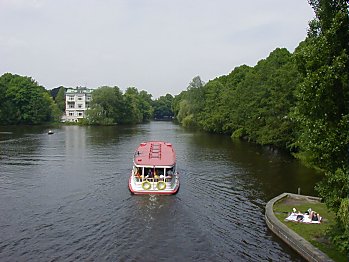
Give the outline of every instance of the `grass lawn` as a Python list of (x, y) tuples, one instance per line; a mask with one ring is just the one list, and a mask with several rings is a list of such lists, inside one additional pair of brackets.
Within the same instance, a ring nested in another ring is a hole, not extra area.
[[(348, 261), (346, 254), (340, 253), (335, 249), (328, 240), (325, 234), (327, 229), (334, 223), (335, 219), (335, 214), (327, 209), (325, 204), (314, 201), (310, 201), (298, 199), (287, 197), (278, 202), (274, 204), (273, 210), (275, 215), (280, 221), (306, 240), (326, 254), (335, 261)], [(320, 214), (323, 219), (321, 224), (308, 224), (289, 221), (285, 221), (285, 218), (292, 212), (292, 208), (295, 208), (303, 213), (310, 208)]]

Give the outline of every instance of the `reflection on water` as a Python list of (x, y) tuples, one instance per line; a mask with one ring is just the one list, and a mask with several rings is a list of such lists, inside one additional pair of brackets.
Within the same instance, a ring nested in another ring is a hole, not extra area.
[[(256, 145), (237, 141), (233, 142), (227, 137), (185, 130), (169, 122), (153, 122), (145, 125), (121, 127), (117, 126), (97, 127), (64, 126), (53, 130), (55, 134), (48, 136), (45, 127), (0, 127), (0, 261), (7, 261), (87, 261), (240, 261), (301, 261), (301, 258), (269, 232), (264, 222), (264, 206), (269, 199), (285, 191), (296, 192), (299, 186), (304, 194), (314, 194), (313, 185), (320, 179), (320, 175), (304, 167), (287, 155), (272, 152)], [(176, 149), (181, 182), (179, 193), (173, 196), (134, 196), (129, 193), (127, 185), (132, 165), (133, 152), (139, 143), (148, 140), (169, 140)]]

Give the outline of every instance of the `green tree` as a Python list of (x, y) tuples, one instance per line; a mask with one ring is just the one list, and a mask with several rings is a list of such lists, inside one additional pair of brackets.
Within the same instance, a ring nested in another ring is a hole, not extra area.
[(348, 238), (349, 233), (347, 225), (343, 224), (343, 216), (349, 216), (346, 202), (348, 197), (348, 182), (349, 170), (348, 166), (349, 122), (349, 93), (348, 78), (349, 58), (348, 54), (349, 48), (349, 34), (348, 1), (342, 0), (311, 0), (309, 2), (315, 11), (316, 17), (310, 24), (307, 39), (297, 48), (295, 55), (299, 71), (303, 74), (304, 80), (297, 90), (298, 103), (295, 109), (295, 117), (301, 129), (300, 135), (296, 144), (299, 149), (298, 157), (308, 164), (319, 168), (325, 171), (325, 178), (318, 187), (319, 194), (325, 199), (326, 204), (336, 212), (338, 216), (336, 234), (333, 238), (340, 248), (348, 251), (349, 247)]
[(139, 91), (134, 87), (129, 87), (124, 94), (124, 108), (123, 112), (124, 114), (123, 119), (123, 123), (130, 124), (132, 124), (141, 123), (143, 119), (143, 115), (140, 106)]
[(246, 137), (260, 144), (274, 145), (285, 148), (294, 142), (294, 124), (288, 116), (295, 103), (294, 90), (301, 78), (296, 68), (292, 56), (285, 48), (277, 48), (267, 58), (262, 60), (254, 67), (243, 66), (235, 68), (229, 75), (216, 78), (204, 85), (198, 77), (194, 78), (185, 92), (181, 94), (179, 103), (177, 97), (174, 101), (176, 117), (183, 126), (196, 126), (209, 132), (233, 134), (233, 137)]
[(154, 110), (152, 104), (153, 103), (152, 99), (152, 95), (143, 90), (139, 92), (139, 103), (140, 109), (142, 113), (143, 117), (142, 122), (146, 122), (153, 118), (153, 117)]
[(3, 124), (38, 124), (50, 121), (52, 118), (53, 101), (48, 92), (44, 87), (38, 85), (36, 81), (29, 77), (25, 77), (8, 73), (7, 73), (0, 77), (0, 87), (2, 90), (3, 96), (3, 100), (0, 107), (1, 109), (1, 119)]
[(54, 99), (59, 110), (63, 113), (65, 112), (65, 106), (66, 108), (65, 102), (66, 104), (65, 97), (65, 87), (61, 86), (59, 89), (59, 90), (55, 98)]
[(173, 115), (174, 116), (172, 108), (173, 100), (174, 99), (172, 95), (171, 94), (167, 94), (164, 96), (162, 96), (157, 99), (154, 101), (153, 102), (154, 114), (154, 118), (157, 119), (172, 119)]
[(89, 124), (100, 125), (105, 125), (121, 123), (123, 120), (123, 110), (124, 104), (123, 95), (119, 88), (117, 87), (102, 86), (92, 92), (92, 97), (91, 106), (89, 110), (87, 110), (86, 114), (87, 121)]
[(195, 76), (187, 88), (186, 92), (182, 94), (181, 100), (178, 105), (179, 107), (178, 111), (177, 120), (184, 126), (189, 127), (189, 126), (193, 127), (198, 125), (198, 120), (197, 118), (200, 111), (204, 106), (204, 87), (205, 83), (201, 79), (199, 76)]

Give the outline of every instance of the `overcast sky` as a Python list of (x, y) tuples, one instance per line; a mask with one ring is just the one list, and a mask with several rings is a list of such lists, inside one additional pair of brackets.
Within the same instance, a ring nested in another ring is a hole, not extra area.
[(185, 90), (193, 78), (198, 75), (206, 82), (216, 77), (230, 73), (234, 68), (243, 64), (254, 66), (259, 60), (267, 57), (275, 48), (284, 47), (293, 52), (300, 42), (305, 39), (309, 21), (314, 17), (314, 12), (306, 0), (156, 0), (0, 0), (0, 75), (7, 72), (31, 77), (48, 90), (61, 85), (68, 87), (83, 86), (95, 88), (105, 85), (119, 87), (123, 92), (129, 85), (152, 94), (154, 98), (170, 93), (176, 95)]

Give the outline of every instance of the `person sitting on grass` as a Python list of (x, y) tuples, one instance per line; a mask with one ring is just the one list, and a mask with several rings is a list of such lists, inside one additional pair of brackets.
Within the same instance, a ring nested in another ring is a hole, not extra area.
[(314, 211), (311, 211), (310, 214), (310, 219), (313, 221), (317, 221), (321, 222), (321, 218), (319, 214)]

